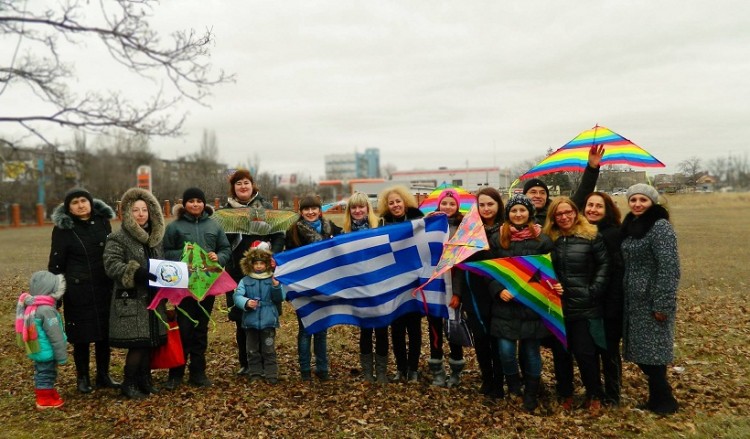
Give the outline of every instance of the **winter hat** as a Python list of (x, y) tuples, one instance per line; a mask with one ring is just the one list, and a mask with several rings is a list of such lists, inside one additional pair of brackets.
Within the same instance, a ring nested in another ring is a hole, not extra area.
[(56, 275), (48, 271), (37, 271), (31, 276), (29, 288), (29, 292), (31, 296), (51, 296), (57, 298), (61, 297), (65, 287), (64, 277), (61, 275)]
[(644, 183), (639, 183), (631, 186), (627, 189), (626, 195), (626, 199), (629, 200), (632, 196), (636, 194), (640, 194), (644, 195), (650, 199), (654, 204), (658, 204), (658, 199), (659, 195), (657, 190), (654, 187)]
[(315, 207), (322, 208), (322, 206), (319, 197), (315, 195), (306, 195), (300, 200), (299, 207), (300, 211), (306, 208)]
[(64, 201), (65, 210), (69, 212), (69, 206), (71, 201), (75, 198), (81, 197), (85, 197), (89, 202), (93, 209), (93, 199), (90, 193), (84, 188), (78, 187), (79, 188), (74, 188), (67, 192), (65, 196)]
[(538, 186), (543, 188), (547, 195), (548, 197), (549, 195), (549, 190), (547, 185), (541, 180), (537, 178), (534, 178), (529, 180), (524, 184), (523, 191), (524, 196), (532, 187), (534, 187)]
[(505, 219), (509, 218), (510, 213), (511, 209), (514, 205), (523, 205), (528, 210), (530, 218), (533, 218), (535, 214), (535, 208), (531, 200), (527, 196), (520, 194), (515, 194), (507, 201), (505, 208)]
[(206, 200), (204, 192), (200, 189), (196, 187), (190, 187), (184, 191), (182, 198), (183, 204), (187, 203), (188, 200), (193, 199), (197, 199), (201, 200), (206, 205)]
[(456, 201), (457, 207), (461, 208), (460, 207), (460, 199), (459, 195), (455, 190), (451, 189), (444, 189), (440, 194), (437, 201), (437, 206), (436, 210), (439, 210), (440, 204), (444, 198), (449, 197), (453, 198)]
[(253, 277), (255, 273), (253, 267), (253, 263), (257, 261), (263, 261), (266, 265), (266, 275), (270, 275), (272, 271), (272, 265), (271, 261), (272, 257), (272, 253), (262, 247), (258, 246), (250, 249), (243, 253), (243, 258), (240, 263), (241, 268), (244, 274)]
[(244, 169), (238, 169), (229, 177), (230, 189), (230, 193), (233, 198), (236, 198), (236, 193), (234, 188), (235, 182), (245, 179), (251, 180), (249, 181), (254, 184), (253, 178), (248, 170)]

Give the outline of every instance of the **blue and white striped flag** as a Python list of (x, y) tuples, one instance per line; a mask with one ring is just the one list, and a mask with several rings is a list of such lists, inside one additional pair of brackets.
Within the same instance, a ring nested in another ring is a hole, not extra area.
[(287, 294), (308, 332), (314, 333), (335, 325), (348, 324), (366, 328), (385, 327), (396, 318), (408, 312), (425, 312), (424, 298), (430, 315), (447, 318), (445, 283), (441, 277), (433, 281), (414, 298), (411, 292), (428, 279), (439, 262), (448, 233), (447, 217), (441, 214), (421, 219), (343, 235), (276, 254), (274, 258), (277, 264), (274, 276), (289, 289)]

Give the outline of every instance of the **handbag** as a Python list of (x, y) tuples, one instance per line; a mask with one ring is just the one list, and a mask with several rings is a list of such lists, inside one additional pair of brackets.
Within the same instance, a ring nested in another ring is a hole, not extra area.
[(159, 346), (152, 349), (150, 363), (151, 369), (168, 369), (178, 367), (185, 364), (184, 352), (182, 346), (179, 328), (177, 322), (173, 320), (168, 321), (169, 328), (167, 332), (167, 341), (165, 345)]
[(447, 340), (451, 343), (463, 346), (464, 347), (474, 347), (474, 339), (466, 321), (466, 316), (462, 309), (462, 306), (455, 310), (455, 319), (448, 319), (444, 326)]

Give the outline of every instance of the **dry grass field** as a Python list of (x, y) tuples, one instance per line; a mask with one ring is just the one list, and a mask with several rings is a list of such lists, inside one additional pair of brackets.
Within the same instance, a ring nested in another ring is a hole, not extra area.
[[(122, 400), (114, 390), (98, 390), (86, 396), (76, 393), (73, 363), (60, 367), (58, 385), (66, 404), (62, 410), (35, 411), (31, 363), (14, 343), (13, 320), (15, 301), (33, 271), (46, 267), (51, 227), (0, 228), (0, 359), (0, 437), (180, 437), (528, 437), (750, 437), (750, 314), (748, 310), (750, 275), (750, 225), (750, 194), (673, 195), (668, 201), (678, 235), (682, 266), (676, 345), (677, 358), (669, 374), (682, 409), (676, 416), (661, 418), (634, 408), (646, 395), (646, 381), (631, 363), (625, 365), (622, 407), (605, 410), (600, 417), (591, 417), (582, 409), (565, 414), (551, 398), (551, 361), (545, 354), (544, 379), (548, 388), (540, 416), (525, 414), (514, 402), (485, 400), (476, 393), (479, 376), (472, 351), (467, 352), (468, 366), (459, 389), (433, 389), (427, 380), (427, 345), (423, 350), (422, 381), (416, 385), (390, 384), (383, 387), (364, 384), (358, 378), (357, 329), (337, 326), (328, 333), (333, 381), (304, 383), (298, 377), (296, 359), (296, 325), (292, 309), (286, 306), (277, 346), (282, 377), (280, 385), (252, 384), (237, 379), (233, 327), (219, 309), (213, 310), (217, 328), (210, 335), (209, 374), (215, 385), (207, 391), (185, 386), (175, 393), (164, 392), (139, 402)], [(121, 376), (123, 353), (115, 350), (112, 375)], [(158, 381), (165, 379), (165, 371), (154, 372)]]

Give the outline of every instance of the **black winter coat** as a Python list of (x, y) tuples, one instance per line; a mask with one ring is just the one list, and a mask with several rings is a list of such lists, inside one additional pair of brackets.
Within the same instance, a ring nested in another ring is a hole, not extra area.
[[(500, 292), (506, 287), (497, 281), (491, 281), (490, 286), (493, 293), (493, 299), (491, 323), (491, 334), (495, 337), (513, 340), (532, 339), (541, 339), (550, 335), (539, 315), (530, 308), (514, 300), (506, 302), (500, 298)], [(509, 250), (498, 246), (493, 253), (495, 258), (502, 258), (518, 256), (540, 255), (550, 253), (553, 247), (551, 239), (546, 234), (542, 234), (536, 239), (528, 239), (521, 241), (511, 241)]]
[(586, 222), (576, 225), (573, 234), (566, 236), (559, 235), (551, 232), (554, 244), (552, 255), (553, 266), (560, 282), (563, 286), (564, 290), (562, 297), (564, 318), (568, 321), (601, 318), (603, 297), (609, 282), (609, 258), (603, 238), (597, 231), (596, 227)]
[(52, 218), (54, 224), (48, 270), (55, 274), (63, 274), (66, 281), (66, 291), (63, 297), (63, 309), (65, 321), (65, 332), (70, 343), (89, 343), (108, 339), (109, 313), (111, 298), (112, 282), (105, 273), (103, 262), (103, 254), (106, 240), (111, 231), (110, 219), (116, 216), (112, 208), (100, 200), (94, 198), (91, 217), (85, 221), (78, 219), (67, 211), (66, 207), (61, 204), (53, 211)]
[(602, 301), (604, 318), (609, 319), (622, 320), (623, 312), (623, 280), (624, 264), (621, 250), (622, 238), (619, 228), (609, 224), (599, 223), (597, 226), (599, 232), (602, 236), (606, 247), (610, 262), (610, 280)]

